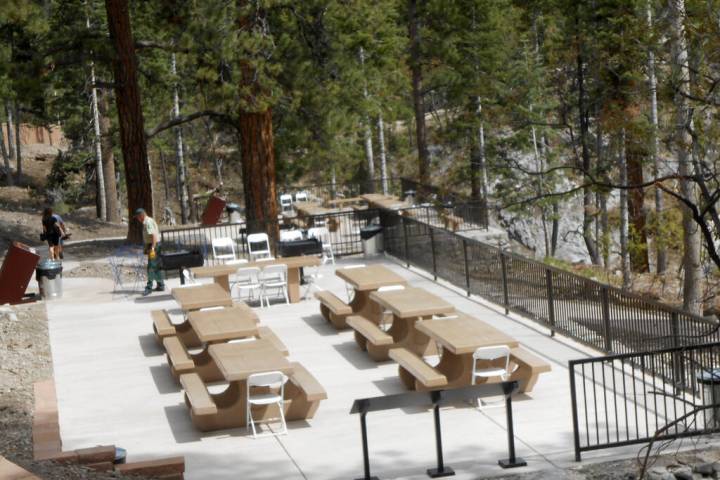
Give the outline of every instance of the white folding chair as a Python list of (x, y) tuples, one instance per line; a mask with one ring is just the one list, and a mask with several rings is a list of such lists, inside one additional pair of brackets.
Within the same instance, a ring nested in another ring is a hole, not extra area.
[(281, 211), (283, 212), (287, 211), (291, 211), (293, 207), (292, 206), (293, 201), (292, 199), (292, 195), (288, 194), (282, 194), (280, 195), (280, 199)]
[(236, 288), (238, 291), (238, 298), (242, 300), (244, 292), (248, 292), (248, 299), (255, 300), (255, 292), (258, 292), (261, 305), (262, 307), (262, 285), (260, 281), (260, 269), (256, 267), (242, 267), (237, 270), (235, 274), (235, 281), (232, 286), (231, 291)]
[(269, 238), (266, 233), (256, 233), (247, 235), (247, 240), (248, 254), (251, 261), (261, 258), (272, 258), (270, 249)]
[(317, 239), (321, 242), (322, 246), (322, 262), (324, 265), (327, 261), (331, 261), (334, 266), (335, 264), (334, 254), (329, 230), (325, 227), (316, 227), (308, 229), (308, 237)]
[(262, 285), (261, 294), (261, 307), (263, 298), (269, 308), (270, 303), (268, 294), (268, 290), (280, 290), (285, 298), (286, 304), (289, 304), (287, 274), (287, 264), (276, 264), (264, 267), (261, 272), (260, 281)]
[(307, 202), (308, 200), (308, 196), (307, 192), (301, 191), (303, 192), (297, 192), (295, 195), (295, 201), (298, 202)]
[(280, 241), (291, 241), (302, 240), (303, 236), (302, 231), (298, 230), (280, 230), (279, 235)]
[[(270, 371), (272, 372), (258, 373), (248, 376), (246, 394), (247, 401), (246, 424), (246, 428), (252, 428), (254, 438), (287, 434), (287, 427), (284, 414), (284, 386), (287, 381), (287, 377), (282, 372), (276, 371)], [(271, 432), (258, 436), (252, 412), (252, 406), (267, 407), (275, 404), (279, 410), (279, 417), (282, 426), (282, 430), (278, 432)], [(252, 391), (256, 389), (260, 390), (256, 394)]]
[[(509, 374), (509, 368), (510, 348), (505, 345), (498, 345), (496, 346), (482, 347), (475, 350), (473, 354), (473, 360), (472, 383), (475, 384), (477, 379), (481, 378), (485, 379), (495, 377), (500, 377), (504, 382)], [(478, 367), (478, 361), (485, 362), (489, 362), (490, 365)], [(485, 403), (478, 399), (478, 407)]]
[(211, 243), (212, 244), (213, 258), (224, 263), (227, 261), (232, 261), (236, 259), (235, 246), (234, 242), (230, 237), (214, 238)]
[[(346, 287), (347, 301), (349, 304), (352, 300), (354, 296), (355, 291), (354, 290), (350, 284), (346, 283), (345, 285)], [(344, 269), (348, 269), (363, 268), (367, 265), (363, 264), (352, 264), (354, 265), (349, 265), (342, 268)]]
[(184, 285), (180, 285), (183, 286), (193, 286), (197, 284), (198, 283), (196, 279), (192, 273), (188, 268), (183, 268), (182, 271), (182, 277), (184, 281)]

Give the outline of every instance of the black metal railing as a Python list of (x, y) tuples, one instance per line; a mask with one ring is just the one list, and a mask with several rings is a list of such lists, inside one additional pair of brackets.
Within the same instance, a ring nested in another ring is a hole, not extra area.
[(521, 256), (392, 211), (381, 210), (379, 216), (384, 229), (384, 244), (386, 252), (411, 265), (422, 269), (465, 290), (468, 294), (475, 294), (533, 320), (554, 332), (559, 332), (599, 351), (609, 353), (626, 353), (715, 341), (720, 341), (718, 322), (693, 315), (683, 311)]
[(574, 360), (569, 362), (575, 456), (580, 462), (582, 452), (654, 441), (660, 442), (677, 438), (713, 433), (720, 430), (720, 368), (720, 342), (664, 349), (653, 351)]
[[(295, 195), (302, 192), (306, 194), (311, 199), (319, 200), (323, 202), (339, 198), (349, 198), (368, 193), (383, 193), (383, 180), (379, 178), (372, 180), (368, 180), (364, 182), (344, 183), (334, 183), (286, 185), (277, 187), (278, 195), (285, 194)], [(392, 195), (396, 195), (401, 197), (403, 192), (401, 188), (402, 183), (400, 178), (388, 177), (385, 182), (387, 186), (387, 194)]]

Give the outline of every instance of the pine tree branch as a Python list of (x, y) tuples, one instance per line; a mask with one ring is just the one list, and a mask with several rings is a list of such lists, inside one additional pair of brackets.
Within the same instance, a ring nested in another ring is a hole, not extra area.
[(149, 140), (165, 130), (187, 123), (188, 123), (200, 118), (207, 117), (212, 117), (220, 120), (221, 122), (236, 128), (234, 120), (232, 116), (211, 110), (204, 110), (185, 115), (181, 115), (161, 123), (151, 130), (146, 132), (146, 136)]

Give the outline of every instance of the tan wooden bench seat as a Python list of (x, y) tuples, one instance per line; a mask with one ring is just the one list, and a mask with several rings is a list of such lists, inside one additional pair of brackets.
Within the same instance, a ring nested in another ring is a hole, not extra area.
[(517, 380), (519, 383), (519, 393), (528, 393), (532, 391), (541, 373), (549, 372), (552, 369), (549, 363), (521, 347), (511, 348), (511, 355), (510, 362), (517, 367), (510, 376), (509, 380)]
[(184, 390), (186, 403), (194, 415), (202, 416), (205, 415), (213, 415), (217, 414), (218, 410), (205, 385), (199, 375), (195, 373), (181, 374), (179, 378)]
[(313, 375), (301, 364), (297, 362), (292, 362), (291, 364), (293, 371), (289, 376), (289, 380), (285, 387), (286, 398), (292, 398), (292, 400), (286, 408), (286, 417), (291, 418), (302, 418), (309, 419), (313, 417), (319, 406), (321, 400), (327, 399), (327, 394), (325, 390)]
[(365, 317), (357, 315), (353, 315), (346, 318), (348, 325), (355, 330), (355, 339), (357, 343), (362, 349), (367, 351), (369, 356), (376, 361), (384, 361), (388, 359), (388, 348), (394, 344), (394, 338), (384, 331), (377, 325)]
[(347, 328), (346, 319), (347, 316), (353, 313), (352, 308), (341, 299), (331, 292), (323, 290), (315, 293), (315, 297), (320, 301), (320, 310), (323, 317), (337, 329), (342, 329)]
[(272, 343), (275, 348), (280, 351), (285, 355), (289, 355), (289, 350), (282, 341), (268, 326), (258, 327), (258, 336), (259, 338), (267, 340)]
[(394, 348), (389, 351), (389, 356), (399, 364), (399, 375), (403, 383), (410, 389), (414, 389), (419, 391), (442, 387), (448, 384), (447, 378), (425, 362), (422, 358), (405, 348)]
[(163, 338), (176, 335), (176, 330), (171, 321), (169, 315), (166, 310), (152, 310), (151, 314), (156, 341), (161, 345), (163, 344)]
[(176, 377), (182, 373), (191, 372), (196, 366), (184, 346), (176, 336), (163, 338), (163, 344), (166, 350), (168, 362), (172, 372)]
[(121, 464), (116, 466), (116, 471), (124, 475), (139, 475), (167, 480), (182, 480), (184, 475), (185, 467), (185, 461), (183, 456), (171, 457), (167, 458)]

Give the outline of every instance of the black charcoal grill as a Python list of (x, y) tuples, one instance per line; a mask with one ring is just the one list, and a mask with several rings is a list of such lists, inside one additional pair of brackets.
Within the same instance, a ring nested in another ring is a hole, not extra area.
[(198, 250), (180, 250), (160, 254), (160, 268), (165, 271), (172, 270), (178, 270), (182, 284), (184, 284), (184, 277), (182, 274), (182, 270), (186, 268), (200, 267), (204, 265), (204, 259), (202, 253)]

